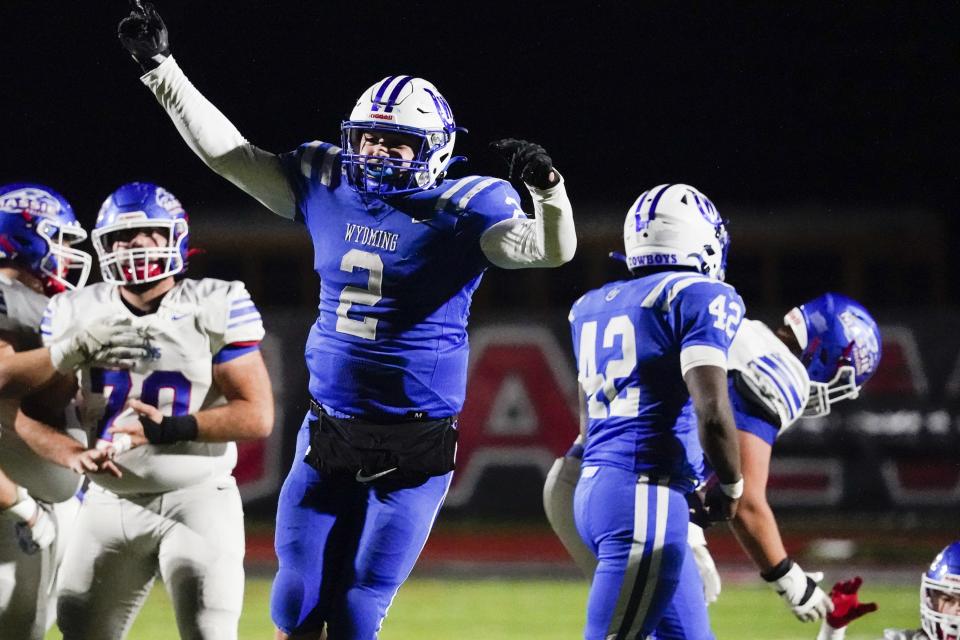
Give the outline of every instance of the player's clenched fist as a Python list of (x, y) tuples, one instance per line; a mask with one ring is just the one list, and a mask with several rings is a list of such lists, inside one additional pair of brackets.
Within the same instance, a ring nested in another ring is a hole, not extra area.
[(727, 484), (713, 483), (707, 489), (704, 501), (707, 517), (710, 522), (729, 521), (735, 517), (743, 489), (743, 483), (742, 479), (734, 483)]
[(834, 610), (834, 605), (829, 596), (816, 584), (823, 579), (823, 574), (819, 572), (807, 573), (796, 563), (788, 557), (768, 571), (760, 573), (762, 578), (779, 594), (797, 618), (803, 622), (810, 622), (823, 619), (826, 615)]
[(547, 189), (559, 183), (559, 176), (553, 167), (552, 160), (543, 147), (535, 143), (517, 139), (502, 139), (491, 143), (490, 146), (504, 158), (508, 165), (508, 179), (516, 181), (520, 181), (539, 189)]
[(139, 0), (131, 0), (131, 13), (118, 24), (118, 37), (124, 47), (143, 68), (147, 71), (159, 65), (170, 53), (168, 31), (162, 19), (152, 3), (144, 3)]

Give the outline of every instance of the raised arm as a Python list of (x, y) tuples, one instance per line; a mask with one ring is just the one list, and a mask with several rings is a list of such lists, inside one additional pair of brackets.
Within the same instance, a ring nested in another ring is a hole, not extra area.
[(563, 179), (553, 166), (551, 159), (539, 145), (520, 140), (507, 139), (493, 143), (493, 147), (504, 156), (508, 163), (510, 177), (515, 180), (522, 180), (530, 192), (534, 206), (534, 218), (515, 218), (502, 221), (488, 228), (481, 237), (481, 248), (489, 261), (496, 266), (508, 269), (560, 266), (573, 258), (577, 245), (577, 240), (571, 204), (567, 196)]
[(154, 94), (174, 123), (183, 138), (200, 159), (212, 169), (259, 201), (276, 214), (289, 219), (295, 218), (296, 197), (283, 169), (280, 158), (249, 143), (229, 120), (194, 87), (181, 70), (170, 53), (166, 28), (153, 6), (148, 4), (144, 8), (134, 10), (120, 23), (119, 36), (124, 46), (147, 72), (140, 79)]

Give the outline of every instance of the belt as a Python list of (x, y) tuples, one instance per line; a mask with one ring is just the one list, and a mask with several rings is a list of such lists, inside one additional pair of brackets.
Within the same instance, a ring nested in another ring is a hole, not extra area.
[[(454, 425), (457, 421), (457, 414), (450, 416), (438, 418), (431, 418), (423, 412), (409, 412), (409, 415), (398, 421), (395, 417), (387, 422), (372, 421), (354, 416), (350, 416), (346, 418), (335, 416), (331, 416), (339, 420), (348, 419), (356, 419), (377, 424), (391, 424), (395, 423), (400, 424), (419, 422), (432, 422), (449, 418)], [(314, 398), (310, 396), (309, 401), (309, 411), (314, 417), (319, 418), (325, 415), (329, 416), (329, 412), (325, 410), (322, 404)]]

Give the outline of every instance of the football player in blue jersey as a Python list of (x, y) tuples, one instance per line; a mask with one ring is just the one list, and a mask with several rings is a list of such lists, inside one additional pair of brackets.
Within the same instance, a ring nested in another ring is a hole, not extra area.
[[(816, 585), (823, 574), (807, 574), (787, 555), (775, 519), (766, 497), (771, 451), (775, 439), (803, 415), (810, 417), (826, 415), (833, 403), (858, 396), (863, 384), (876, 372), (881, 356), (880, 332), (875, 321), (861, 304), (837, 293), (826, 293), (790, 311), (775, 332), (759, 321), (744, 319), (729, 349), (729, 392), (737, 426), (745, 491), (731, 525), (739, 540), (764, 577), (801, 621), (820, 620), (830, 609), (829, 597)], [(572, 497), (583, 451), (582, 438), (566, 456), (556, 461), (545, 484), (544, 503), (550, 523), (585, 574), (592, 575), (596, 560), (577, 537), (572, 522)], [(702, 576), (707, 603), (717, 600), (721, 581), (706, 546), (702, 529), (691, 522), (689, 541)]]
[(167, 30), (153, 6), (137, 4), (118, 29), (121, 42), (146, 71), (142, 79), (168, 113), (192, 150), (209, 166), (282, 217), (304, 223), (315, 247), (315, 269), (321, 280), (319, 316), (305, 345), (311, 406), (300, 430), (296, 457), (281, 493), (275, 534), (279, 568), (273, 587), (271, 607), (278, 638), (319, 638), (325, 629), (333, 640), (368, 640), (376, 636), (388, 607), (419, 555), (449, 486), (454, 463), (456, 417), (464, 401), (468, 353), (466, 326), (471, 298), (486, 268), (556, 267), (572, 259), (576, 244), (572, 213), (561, 176), (541, 146), (513, 139), (494, 144), (509, 162), (509, 177), (522, 180), (531, 192), (536, 215), (529, 217), (520, 209), (520, 197), (507, 181), (491, 177), (447, 178), (458, 130), (450, 106), (432, 83), (407, 75), (388, 76), (363, 92), (342, 128), (340, 145), (312, 141), (289, 153), (277, 155), (253, 146), (188, 80), (170, 54)]
[[(694, 490), (703, 471), (704, 452), (720, 480), (707, 492), (706, 507), (711, 519), (726, 520), (734, 516), (743, 487), (735, 426), (727, 390), (727, 351), (743, 317), (744, 304), (732, 286), (722, 283), (729, 239), (722, 219), (709, 199), (691, 186), (665, 183), (643, 193), (628, 211), (624, 225), (625, 255), (634, 279), (610, 283), (583, 296), (571, 308), (570, 321), (586, 420), (582, 470), (574, 497), (574, 519), (581, 538), (597, 561), (587, 604), (586, 640), (657, 638), (712, 639), (699, 575), (687, 547), (688, 510), (686, 495)], [(694, 589), (700, 600), (687, 609), (676, 607), (681, 589)]]

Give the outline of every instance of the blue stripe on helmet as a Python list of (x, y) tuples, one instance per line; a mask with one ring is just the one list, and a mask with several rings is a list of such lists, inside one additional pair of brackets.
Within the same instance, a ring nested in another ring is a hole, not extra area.
[(383, 111), (387, 112), (392, 112), (396, 101), (404, 87), (412, 81), (412, 76), (404, 76), (395, 86), (388, 99), (386, 107)]
[(385, 91), (388, 86), (397, 76), (390, 76), (382, 81), (375, 95), (372, 100), (372, 104), (371, 111), (379, 111), (378, 104), (382, 102)]
[(636, 227), (636, 231), (640, 231), (645, 228), (648, 222), (641, 219), (640, 209), (641, 209), (645, 198), (649, 192), (649, 190), (642, 193), (637, 200), (637, 205), (635, 209), (634, 208)]
[(655, 215), (656, 207), (659, 201), (662, 196), (673, 184), (667, 184), (653, 197), (648, 213), (648, 220), (655, 220)]

